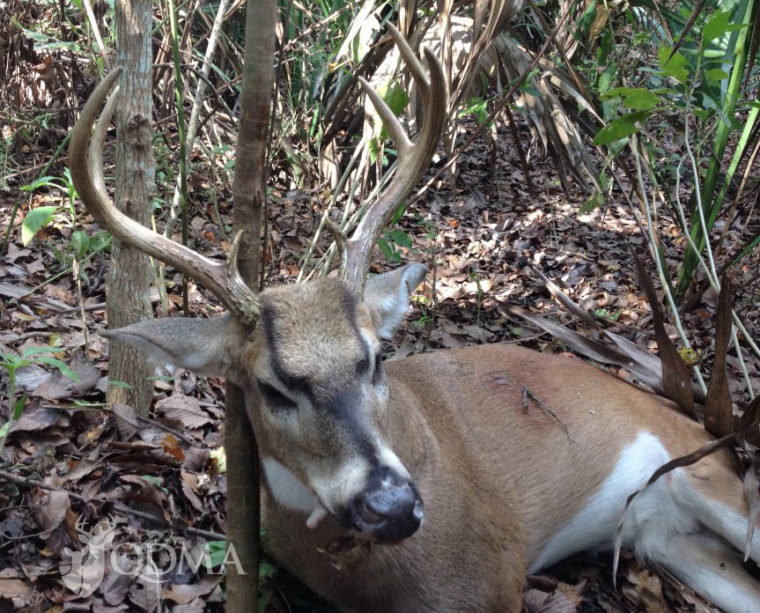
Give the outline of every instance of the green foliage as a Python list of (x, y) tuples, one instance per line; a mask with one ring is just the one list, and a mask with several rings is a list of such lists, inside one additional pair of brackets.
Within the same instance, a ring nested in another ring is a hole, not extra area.
[[(384, 87), (378, 88), (378, 93), (396, 117), (400, 115), (409, 103), (409, 97), (405, 89), (399, 83), (388, 83)], [(378, 125), (381, 126), (378, 134), (370, 139), (369, 148), (370, 156), (370, 160), (374, 163), (382, 150), (382, 143), (388, 140), (389, 136), (386, 129), (378, 120)]]
[(645, 111), (652, 110), (660, 101), (660, 96), (656, 93), (647, 89), (641, 88), (618, 87), (609, 90), (602, 95), (603, 99), (620, 97), (623, 105), (628, 108), (634, 110)]
[[(757, 136), (757, 116), (744, 89), (750, 64), (747, 49), (754, 25), (750, 22), (760, 0), (713, 1), (704, 3), (684, 2), (673, 8), (647, 0), (643, 0), (634, 10), (626, 12), (621, 27), (609, 27), (600, 35), (594, 59), (587, 65), (592, 87), (601, 102), (601, 116), (607, 123), (594, 135), (594, 144), (609, 147), (611, 160), (625, 149), (633, 135), (645, 150), (651, 167), (646, 174), (662, 182), (663, 193), (672, 204), (678, 197), (677, 186), (683, 183), (696, 185), (699, 193), (692, 204), (700, 203), (706, 219), (706, 227), (702, 228), (697, 210), (692, 207), (692, 218), (688, 221), (692, 237), (700, 250), (704, 247), (704, 237), (720, 215), (727, 187)], [(660, 137), (672, 131), (674, 126), (683, 130), (688, 147), (674, 158), (660, 146)], [(689, 251), (679, 273), (679, 294), (683, 295), (694, 271), (697, 260), (696, 253)], [(599, 194), (586, 201), (581, 210), (587, 212), (600, 205)], [(737, 120), (739, 111), (747, 118), (743, 125)], [(725, 179), (719, 181), (721, 169), (728, 169)], [(729, 151), (729, 141), (737, 144)], [(692, 165), (690, 155), (697, 157)]]
[[(22, 244), (26, 245), (42, 230), (54, 222), (63, 224), (71, 228), (77, 228), (77, 216), (74, 204), (78, 197), (68, 167), (61, 177), (43, 176), (28, 184), (21, 187), (22, 192), (34, 193), (39, 190), (62, 191), (66, 198), (63, 205), (47, 205), (38, 207), (29, 211), (21, 223)], [(61, 249), (54, 245), (49, 246), (60, 267), (72, 267), (74, 260), (82, 261), (110, 248), (111, 236), (106, 230), (99, 230), (91, 237), (81, 229), (75, 229), (71, 233), (69, 242)], [(86, 273), (81, 267), (78, 274), (86, 280)]]
[(612, 323), (615, 323), (621, 315), (622, 311), (611, 312), (607, 309), (603, 308), (599, 308), (594, 310), (594, 315), (598, 318), (606, 320)]
[(55, 206), (43, 206), (32, 210), (26, 215), (22, 223), (22, 242), (25, 247), (42, 228), (48, 225), (53, 219), (54, 215), (59, 208)]
[(44, 364), (55, 367), (65, 376), (74, 381), (80, 380), (77, 373), (69, 368), (63, 361), (51, 354), (60, 353), (62, 349), (54, 347), (28, 347), (19, 355), (13, 352), (0, 352), (0, 368), (6, 372), (8, 379), (7, 392), (9, 399), (9, 405), (12, 409), (9, 420), (0, 427), (0, 453), (13, 423), (20, 418), (26, 401), (26, 396), (16, 397), (16, 380), (18, 369), (35, 364)]
[(646, 119), (649, 113), (645, 112), (636, 112), (623, 115), (610, 122), (607, 126), (598, 131), (593, 140), (594, 145), (608, 145), (625, 138), (633, 134), (638, 131), (637, 123)]
[(686, 57), (672, 47), (660, 46), (658, 52), (659, 70), (663, 75), (672, 77), (683, 85), (686, 85), (690, 72), (690, 68), (689, 63)]
[(487, 101), (479, 97), (475, 97), (469, 99), (459, 111), (458, 115), (460, 118), (472, 115), (475, 119), (478, 125), (481, 126), (486, 122), (488, 115), (488, 108)]
[(410, 250), (413, 244), (411, 236), (403, 230), (397, 229), (385, 231), (383, 236), (378, 241), (378, 246), (385, 259), (390, 263), (397, 263), (402, 261), (402, 249)]

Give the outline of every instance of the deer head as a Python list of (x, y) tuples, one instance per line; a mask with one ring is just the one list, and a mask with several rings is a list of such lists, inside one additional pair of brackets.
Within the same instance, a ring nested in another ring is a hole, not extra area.
[(380, 354), (380, 339), (391, 338), (407, 311), (410, 293), (425, 278), (426, 266), (417, 263), (366, 280), (371, 250), (393, 213), (426, 168), (444, 124), (447, 92), (440, 64), (430, 52), (425, 53), (427, 72), (395, 28), (389, 28), (420, 91), (424, 104), (424, 122), (416, 142), (411, 141), (390, 109), (366, 83), (362, 83), (396, 145), (399, 157), (398, 170), (388, 187), (364, 216), (349, 239), (334, 229), (345, 259), (341, 277), (266, 289), (259, 294), (246, 286), (236, 269), (240, 235), (236, 236), (226, 262), (213, 261), (140, 225), (116, 209), (105, 188), (102, 170), (102, 152), (105, 131), (115, 103), (115, 91), (109, 96), (100, 119), (95, 120), (119, 72), (114, 71), (95, 89), (72, 133), (70, 155), (72, 178), (81, 198), (95, 218), (118, 238), (190, 275), (215, 294), (229, 309), (227, 316), (210, 320), (178, 318), (147, 321), (103, 334), (140, 347), (154, 358), (202, 373), (224, 375), (245, 391), (252, 425), (258, 437), (265, 474), (276, 498), (288, 507), (306, 512), (311, 527), (329, 513), (343, 526), (383, 542), (395, 542), (413, 534), (423, 520), (423, 505), (418, 489), (397, 454), (388, 444), (388, 395)]

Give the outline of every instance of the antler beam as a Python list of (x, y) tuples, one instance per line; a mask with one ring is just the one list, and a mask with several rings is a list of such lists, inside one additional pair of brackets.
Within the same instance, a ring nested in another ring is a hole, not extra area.
[[(69, 162), (73, 182), (81, 199), (93, 216), (119, 240), (186, 273), (217, 296), (245, 325), (253, 325), (258, 318), (260, 309), (256, 293), (247, 286), (239, 272), (237, 260), (242, 237), (242, 231), (236, 235), (225, 262), (210, 259), (147, 228), (118, 210), (108, 194), (104, 183), (102, 156), (106, 131), (114, 110), (118, 88), (108, 95), (121, 69), (117, 67), (97, 87), (85, 105), (71, 135), (69, 151)], [(108, 96), (100, 118), (97, 113)]]
[(399, 121), (389, 107), (364, 79), (360, 79), (365, 90), (396, 146), (398, 153), (398, 162), (394, 177), (389, 185), (370, 208), (359, 223), (350, 239), (346, 241), (346, 257), (345, 280), (356, 294), (361, 294), (370, 262), (371, 251), (384, 229), (389, 223), (396, 209), (408, 194), (428, 167), (445, 122), (448, 93), (442, 67), (433, 53), (424, 48), (427, 72), (401, 34), (392, 24), (388, 24), (390, 32), (416, 84), (423, 103), (423, 123), (417, 142), (412, 142)]

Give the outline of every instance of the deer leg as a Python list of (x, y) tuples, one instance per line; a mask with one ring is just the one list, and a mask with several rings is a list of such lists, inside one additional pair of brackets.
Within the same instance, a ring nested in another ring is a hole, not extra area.
[(694, 589), (697, 593), (711, 601), (725, 611), (737, 613), (750, 613), (760, 610), (760, 586), (741, 565), (738, 559), (738, 553), (724, 541), (712, 533), (702, 532), (676, 535), (669, 540), (668, 546), (649, 558), (659, 563), (681, 581)]

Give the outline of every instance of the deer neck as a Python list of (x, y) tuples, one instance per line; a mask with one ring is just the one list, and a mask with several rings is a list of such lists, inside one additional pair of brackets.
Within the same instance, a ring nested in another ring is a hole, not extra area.
[(438, 455), (436, 440), (422, 410), (418, 399), (408, 387), (389, 374), (388, 378), (389, 394), (388, 420), (385, 425), (383, 434), (387, 443), (399, 457), (405, 465), (413, 478), (418, 479), (432, 470)]

